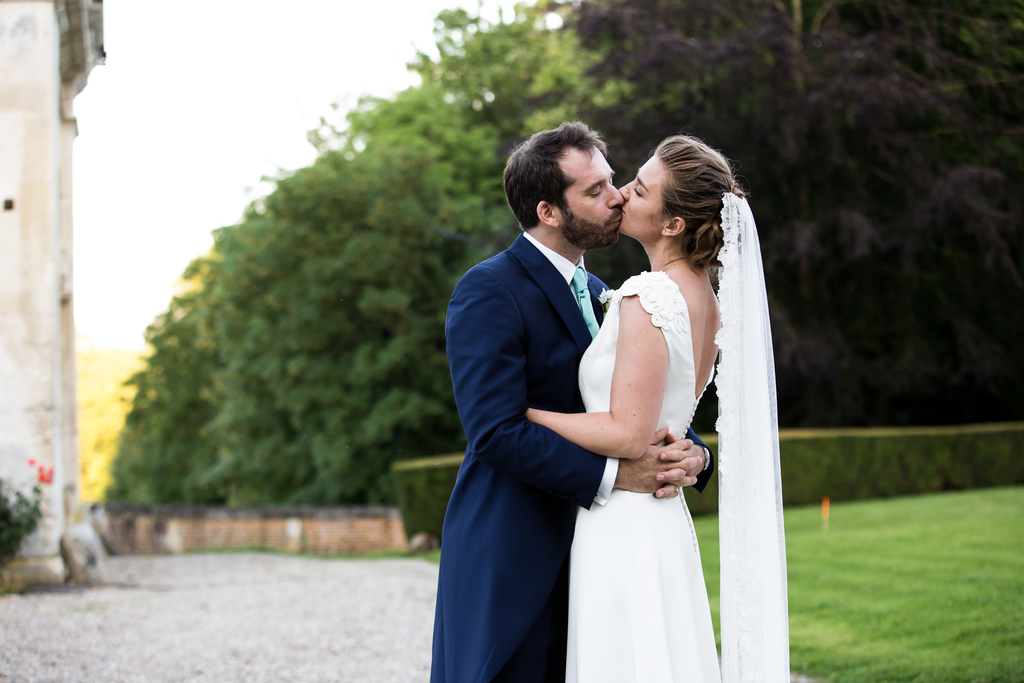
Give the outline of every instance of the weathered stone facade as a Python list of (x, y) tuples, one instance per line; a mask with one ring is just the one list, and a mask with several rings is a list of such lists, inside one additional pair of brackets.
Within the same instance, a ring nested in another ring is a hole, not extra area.
[(43, 519), (39, 529), (22, 547), (22, 555), (4, 569), (2, 579), (9, 585), (62, 581), (66, 572), (60, 553), (60, 538), (78, 505), (79, 458), (76, 421), (72, 263), (71, 147), (77, 131), (72, 105), (94, 65), (103, 62), (102, 3), (92, 0), (20, 1), (0, 0), (0, 479), (27, 492), (35, 479), (28, 460), (53, 470), (52, 484), (44, 485)]

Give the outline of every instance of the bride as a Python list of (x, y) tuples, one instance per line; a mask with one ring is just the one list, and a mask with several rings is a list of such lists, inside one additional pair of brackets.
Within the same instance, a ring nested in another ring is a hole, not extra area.
[[(629, 278), (620, 289), (601, 296), (608, 307), (603, 326), (580, 362), (579, 383), (587, 414), (565, 414), (529, 409), (526, 416), (588, 450), (611, 457), (638, 457), (661, 426), (684, 434), (713, 373), (720, 342), (724, 347), (719, 380), (721, 452), (720, 465), (722, 552), (723, 667), (726, 681), (789, 681), (784, 549), (782, 532), (773, 370), (757, 238), (752, 215), (725, 157), (692, 136), (673, 136), (663, 141), (632, 182), (621, 189), (624, 201), (620, 232), (641, 242), (651, 262), (651, 271)], [(663, 498), (616, 489), (607, 505), (578, 510), (571, 554), (566, 683), (718, 682), (722, 680), (696, 534), (683, 498)], [(709, 269), (720, 266), (719, 253), (726, 266), (721, 279), (722, 308), (710, 282)]]

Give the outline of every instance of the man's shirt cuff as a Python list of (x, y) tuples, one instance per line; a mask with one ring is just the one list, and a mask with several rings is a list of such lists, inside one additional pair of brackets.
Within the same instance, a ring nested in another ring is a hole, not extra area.
[(618, 458), (607, 458), (604, 474), (596, 496), (594, 502), (602, 506), (606, 505), (609, 499), (615, 483), (619, 462)]

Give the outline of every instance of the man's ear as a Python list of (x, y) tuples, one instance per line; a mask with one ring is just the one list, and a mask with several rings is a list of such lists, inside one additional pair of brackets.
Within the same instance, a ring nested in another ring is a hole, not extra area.
[(666, 236), (677, 236), (683, 233), (686, 227), (685, 220), (680, 217), (674, 217), (670, 219), (663, 225), (662, 234)]
[(558, 229), (561, 227), (562, 217), (561, 211), (555, 206), (545, 201), (541, 201), (537, 206), (537, 212), (538, 218), (541, 223), (550, 227)]

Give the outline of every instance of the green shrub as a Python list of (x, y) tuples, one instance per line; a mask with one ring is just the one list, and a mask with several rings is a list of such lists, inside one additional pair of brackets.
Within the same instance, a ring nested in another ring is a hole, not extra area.
[(26, 496), (19, 491), (15, 490), (12, 497), (8, 498), (7, 487), (0, 479), (0, 566), (15, 557), (24, 539), (35, 531), (42, 516), (41, 509), (41, 492), (38, 485), (33, 486), (33, 493), (31, 498)]
[[(882, 498), (920, 493), (1024, 484), (1024, 423), (997, 424), (948, 427), (808, 430), (782, 430), (780, 436), (783, 497), (786, 505), (800, 505), (818, 502), (826, 495), (835, 501)], [(687, 504), (693, 514), (715, 513), (718, 507), (717, 477), (714, 477), (702, 495), (688, 488), (685, 492)], [(714, 449), (717, 439), (711, 438), (708, 445)]]
[[(818, 502), (826, 495), (835, 501), (883, 498), (920, 493), (1024, 484), (1024, 422), (946, 427), (797, 430), (781, 430), (780, 441), (784, 504), (803, 505)], [(462, 453), (403, 461), (393, 466), (398, 501), (408, 536), (424, 530), (440, 538), (444, 515), (463, 457)], [(683, 490), (689, 509), (694, 515), (718, 512), (718, 488), (716, 475), (701, 494), (690, 488)], [(717, 449), (717, 436), (704, 438), (712, 450)]]
[(396, 462), (392, 467), (398, 505), (401, 511), (406, 534), (410, 538), (420, 532), (427, 532), (440, 539), (445, 512), (464, 454), (457, 453)]

